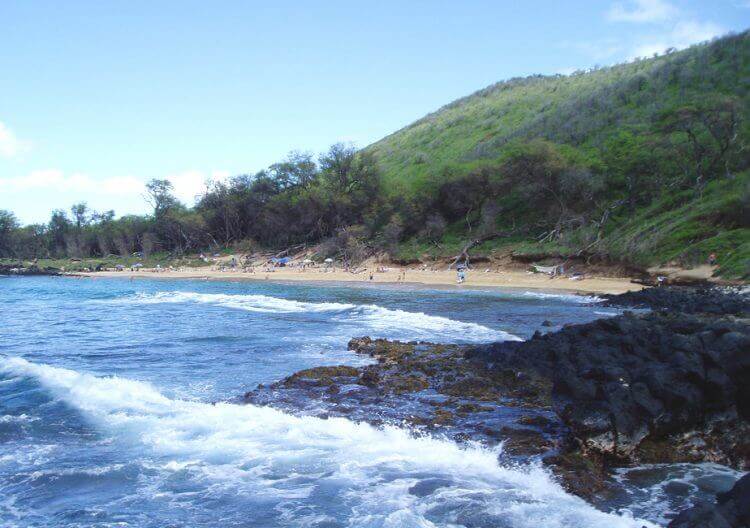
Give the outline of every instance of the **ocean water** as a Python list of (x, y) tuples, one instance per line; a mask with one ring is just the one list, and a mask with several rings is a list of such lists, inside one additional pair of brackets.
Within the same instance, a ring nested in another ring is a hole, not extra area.
[[(294, 416), (274, 409), (225, 402), (261, 383), (271, 382), (300, 369), (325, 364), (360, 364), (365, 360), (346, 350), (349, 338), (363, 336), (454, 343), (528, 338), (547, 319), (555, 326), (616, 314), (615, 310), (597, 308), (592, 299), (518, 292), (448, 291), (408, 288), (313, 286), (266, 283), (54, 278), (0, 278), (0, 526), (7, 527), (437, 527), (654, 527), (672, 494), (663, 483), (674, 475), (667, 470), (618, 476), (631, 489), (602, 511), (563, 491), (550, 474), (536, 463), (505, 468), (497, 463), (497, 451), (474, 445), (462, 446), (443, 438), (417, 437), (396, 426), (377, 428), (344, 420)], [(735, 475), (728, 475), (715, 486), (724, 487)], [(697, 465), (679, 475), (703, 471)]]

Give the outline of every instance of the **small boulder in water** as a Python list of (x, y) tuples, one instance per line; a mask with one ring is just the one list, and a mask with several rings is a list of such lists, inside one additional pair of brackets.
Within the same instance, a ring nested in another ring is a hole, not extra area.
[(730, 491), (718, 494), (716, 504), (700, 503), (681, 513), (667, 526), (671, 528), (745, 528), (750, 526), (750, 473), (742, 477), (733, 487)]

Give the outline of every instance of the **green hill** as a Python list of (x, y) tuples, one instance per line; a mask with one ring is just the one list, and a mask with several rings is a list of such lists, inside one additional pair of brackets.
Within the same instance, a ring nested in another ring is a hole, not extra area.
[(750, 279), (750, 34), (746, 32), (662, 56), (566, 76), (535, 76), (501, 82), (448, 105), (359, 152), (350, 145), (336, 144), (315, 160), (311, 154), (295, 152), (262, 171), (213, 183), (192, 208), (179, 203), (168, 180), (152, 180), (146, 187), (153, 214), (116, 217), (114, 211), (94, 212), (84, 203), (74, 204), (70, 211), (54, 210), (47, 224), (21, 226), (13, 212), (0, 210), (0, 258), (22, 259), (75, 257), (121, 258), (159, 253), (175, 258), (200, 251), (273, 249), (275, 253), (306, 248), (318, 259), (335, 258), (352, 264), (384, 252), (397, 260), (449, 259), (468, 246), (471, 257), (571, 260), (645, 267), (670, 263), (687, 267), (705, 263), (714, 252), (722, 277)]
[[(466, 207), (454, 207), (444, 239), (462, 240), (476, 230), (483, 209), (493, 208), (495, 224), (488, 229), (507, 230), (514, 225), (525, 240), (547, 239), (541, 246), (525, 243), (524, 250), (545, 253), (545, 248), (563, 254), (583, 253), (642, 266), (675, 261), (686, 266), (704, 261), (710, 252), (718, 252), (725, 276), (749, 276), (750, 236), (748, 221), (750, 143), (750, 33), (745, 33), (645, 60), (568, 75), (536, 76), (500, 82), (454, 102), (367, 147), (381, 167), (387, 193), (419, 201), (438, 200), (448, 185), (454, 194), (476, 186), (476, 200), (468, 197)], [(561, 219), (538, 222), (540, 216), (559, 206)], [(418, 236), (403, 248), (421, 249)], [(564, 224), (551, 237), (547, 233), (558, 220)], [(548, 200), (534, 198), (539, 194), (559, 195)]]

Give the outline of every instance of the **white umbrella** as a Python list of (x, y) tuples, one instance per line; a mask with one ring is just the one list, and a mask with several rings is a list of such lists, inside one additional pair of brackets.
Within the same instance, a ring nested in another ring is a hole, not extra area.
[(333, 261), (334, 260), (330, 258), (326, 258), (324, 262), (327, 263), (332, 263)]

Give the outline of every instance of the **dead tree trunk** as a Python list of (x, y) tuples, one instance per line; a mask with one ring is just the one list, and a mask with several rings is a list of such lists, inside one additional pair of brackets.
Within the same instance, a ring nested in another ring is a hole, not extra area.
[(467, 266), (470, 258), (468, 251), (472, 248), (484, 242), (495, 238), (508, 237), (515, 233), (515, 231), (508, 232), (497, 232), (484, 235), (471, 240), (465, 244), (460, 253), (456, 256), (448, 267), (449, 272), (463, 257)]

